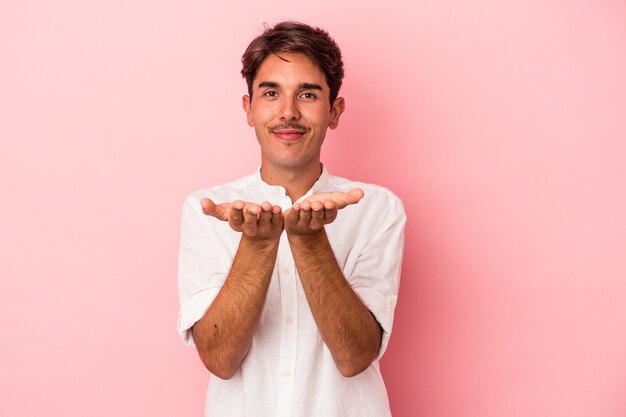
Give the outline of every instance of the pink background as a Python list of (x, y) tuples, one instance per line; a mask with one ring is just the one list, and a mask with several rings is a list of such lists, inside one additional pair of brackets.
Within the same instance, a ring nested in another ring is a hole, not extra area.
[(361, 1), (269, 2), (246, 3), (154, 0), (64, 1), (0, 0), (0, 231), (0, 416), (202, 416), (207, 375), (194, 350), (183, 345), (175, 330), (178, 305), (176, 282), (179, 214), (184, 197), (192, 191), (252, 172), (258, 164), (258, 147), (239, 104), (246, 87), (239, 75), (241, 53), (262, 26), (288, 17), (328, 28), (344, 50), (347, 71), (344, 90), (348, 106), (339, 129), (327, 137), (324, 159), (331, 172), (388, 186), (403, 198), (409, 215), (405, 261), (394, 335), (382, 364), (395, 417), (450, 417), (616, 417), (626, 415), (626, 55), (626, 3), (621, 0), (453, 0), (365, 3)]

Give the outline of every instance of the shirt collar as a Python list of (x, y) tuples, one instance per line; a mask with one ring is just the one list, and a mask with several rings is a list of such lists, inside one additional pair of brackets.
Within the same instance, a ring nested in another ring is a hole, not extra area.
[[(286, 189), (281, 186), (268, 184), (262, 179), (261, 174), (261, 169), (260, 165), (253, 175), (255, 181), (262, 190), (271, 194), (276, 195), (282, 196), (286, 196)], [(298, 201), (302, 201), (320, 190), (326, 183), (330, 175), (324, 164), (321, 164), (322, 171), (319, 178), (317, 180), (313, 185), (310, 190), (305, 193)]]

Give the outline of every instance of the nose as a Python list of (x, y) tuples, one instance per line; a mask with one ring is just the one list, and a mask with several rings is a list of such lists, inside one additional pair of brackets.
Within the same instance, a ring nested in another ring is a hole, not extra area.
[(286, 97), (282, 102), (280, 112), (281, 110), (281, 120), (295, 120), (299, 119), (300, 115), (298, 108), (297, 103), (295, 98)]

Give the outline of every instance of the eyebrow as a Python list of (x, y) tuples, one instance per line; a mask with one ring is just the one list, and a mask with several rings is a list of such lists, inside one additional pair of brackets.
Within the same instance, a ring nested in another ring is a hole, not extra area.
[[(319, 84), (309, 83), (302, 83), (298, 85), (300, 89), (317, 90), (322, 90), (322, 88)], [(259, 82), (258, 88), (278, 88), (279, 86), (280, 85), (276, 82), (270, 81), (264, 81), (260, 83)]]
[(317, 84), (307, 83), (302, 83), (298, 86), (302, 89), (319, 90), (320, 90), (321, 92), (322, 88), (321, 86)]
[(267, 87), (272, 88), (276, 88), (279, 86), (278, 83), (270, 81), (264, 81), (260, 83), (259, 82), (258, 88), (262, 88)]

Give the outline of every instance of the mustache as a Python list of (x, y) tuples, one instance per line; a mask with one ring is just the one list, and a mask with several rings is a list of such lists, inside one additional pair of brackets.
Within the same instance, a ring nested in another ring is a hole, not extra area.
[(297, 130), (305, 132), (307, 132), (310, 130), (308, 127), (301, 125), (297, 123), (284, 123), (279, 125), (271, 126), (267, 129), (272, 133), (279, 130)]

